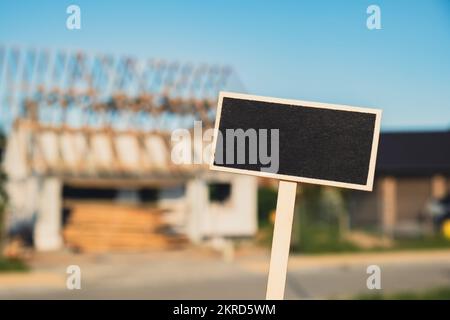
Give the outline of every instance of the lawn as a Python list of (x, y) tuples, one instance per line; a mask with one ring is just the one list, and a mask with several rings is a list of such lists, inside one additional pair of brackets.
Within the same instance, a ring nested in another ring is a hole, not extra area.
[[(349, 240), (345, 235), (352, 231), (357, 231), (364, 233), (373, 238), (383, 238), (374, 230), (351, 230), (342, 227), (347, 225), (344, 202), (340, 203), (337, 201), (339, 194), (328, 194), (329, 198), (335, 202), (329, 203), (323, 202), (320, 188), (314, 187), (305, 188), (303, 194), (303, 200), (296, 208), (292, 233), (291, 246), (292, 251), (297, 253), (312, 254), (363, 252), (379, 252), (409, 250), (450, 249), (450, 240), (441, 235), (435, 235), (423, 236), (415, 238), (391, 239), (392, 245), (374, 245), (370, 247), (360, 246), (358, 242)], [(273, 216), (277, 199), (277, 191), (269, 187), (260, 187), (258, 191), (258, 213), (259, 231), (257, 239), (261, 245), (270, 247), (273, 234)]]
[(24, 272), (29, 270), (29, 268), (25, 262), (19, 259), (11, 259), (0, 257), (0, 273), (9, 272)]
[(443, 287), (441, 288), (436, 288), (420, 292), (402, 292), (391, 294), (369, 294), (357, 295), (352, 299), (359, 300), (450, 300), (450, 287)]

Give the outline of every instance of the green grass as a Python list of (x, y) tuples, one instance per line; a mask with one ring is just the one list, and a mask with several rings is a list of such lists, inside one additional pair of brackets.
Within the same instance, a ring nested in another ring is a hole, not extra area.
[(450, 300), (450, 287), (443, 287), (441, 288), (436, 288), (421, 292), (402, 292), (391, 294), (368, 294), (358, 295), (353, 298), (355, 300)]
[(24, 272), (29, 270), (29, 268), (25, 262), (19, 259), (9, 259), (0, 257), (0, 273), (7, 272)]
[[(441, 236), (430, 236), (414, 239), (400, 239), (394, 240), (392, 247), (374, 247), (369, 249), (360, 247), (350, 241), (342, 240), (339, 236), (338, 230), (332, 226), (324, 224), (310, 224), (306, 227), (304, 222), (300, 232), (294, 227), (291, 244), (291, 248), (293, 253), (314, 254), (341, 253), (374, 252), (389, 252), (415, 250), (450, 249), (450, 241)], [(271, 246), (273, 226), (268, 224), (260, 228), (260, 244), (264, 246)], [(300, 234), (295, 235), (296, 231)]]
[(348, 241), (340, 239), (338, 229), (333, 225), (312, 223), (307, 226), (304, 225), (299, 232), (299, 236), (297, 236), (297, 240), (292, 242), (292, 248), (293, 252), (312, 254), (330, 253), (349, 252), (357, 252), (362, 250), (359, 247)]
[(305, 244), (292, 248), (300, 253), (316, 254), (331, 253), (341, 253), (364, 252), (389, 252), (413, 250), (423, 250), (446, 249), (450, 249), (450, 241), (441, 236), (432, 236), (415, 239), (402, 239), (394, 240), (394, 243), (392, 247), (376, 247), (368, 249), (359, 247), (355, 244), (347, 241), (342, 241), (331, 233), (325, 236), (323, 232), (317, 232), (317, 228), (311, 228), (310, 239), (304, 240)]
[[(336, 212), (344, 212), (346, 208), (344, 204), (324, 202), (324, 195), (321, 189), (315, 186), (304, 187), (302, 194), (297, 196), (302, 199), (297, 205), (295, 215), (291, 243), (292, 252), (311, 254), (340, 253), (365, 252), (384, 252), (408, 250), (450, 249), (450, 241), (439, 235), (435, 236), (424, 236), (412, 239), (395, 239), (391, 247), (384, 247), (380, 246), (367, 249), (359, 247), (356, 243), (351, 242), (342, 237), (341, 233), (345, 231), (339, 229), (340, 223), (342, 215), (337, 215)], [(260, 187), (258, 190), (258, 213), (259, 233), (258, 242), (264, 246), (270, 246), (272, 241), (273, 229), (273, 225), (270, 221), (270, 215), (276, 207), (277, 195), (277, 191), (269, 187)], [(375, 236), (380, 235), (376, 230), (361, 230), (366, 232)], [(344, 199), (346, 195), (341, 195)]]
[(395, 241), (395, 245), (394, 248), (398, 250), (405, 250), (411, 249), (420, 250), (437, 249), (441, 249), (450, 248), (450, 240), (445, 238), (442, 236), (428, 236), (430, 237), (425, 237), (414, 239), (403, 239)]

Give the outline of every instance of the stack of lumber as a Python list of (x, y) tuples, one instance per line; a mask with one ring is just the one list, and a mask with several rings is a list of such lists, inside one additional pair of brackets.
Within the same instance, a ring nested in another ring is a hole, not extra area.
[(165, 224), (163, 220), (163, 211), (159, 209), (112, 203), (78, 203), (70, 205), (71, 212), (63, 232), (66, 246), (75, 250), (83, 252), (125, 252), (170, 249), (181, 247), (187, 242), (185, 237), (178, 234), (168, 232), (169, 228)]

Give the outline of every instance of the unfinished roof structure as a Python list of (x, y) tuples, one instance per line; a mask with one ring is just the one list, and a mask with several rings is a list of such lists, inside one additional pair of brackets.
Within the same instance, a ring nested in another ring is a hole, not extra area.
[(92, 54), (80, 51), (57, 51), (0, 47), (0, 116), (2, 126), (12, 135), (10, 140), (16, 149), (13, 159), (6, 159), (6, 165), (13, 165), (18, 173), (31, 172), (35, 173), (82, 177), (108, 176), (115, 177), (126, 175), (150, 176), (169, 171), (171, 175), (184, 172), (195, 167), (182, 168), (171, 165), (169, 145), (171, 129), (180, 128), (191, 129), (195, 119), (201, 121), (204, 128), (211, 127), (215, 114), (216, 97), (219, 90), (232, 88), (243, 89), (233, 69), (226, 66), (172, 62), (161, 60), (136, 59), (132, 57)]
[[(172, 159), (171, 135), (176, 128), (192, 134), (196, 121), (201, 121), (202, 131), (212, 127), (219, 90), (245, 91), (233, 69), (227, 66), (173, 62), (162, 60), (88, 53), (83, 51), (4, 47), (0, 46), (0, 124), (8, 136), (3, 165), (9, 177), (8, 190), (10, 197), (9, 225), (32, 224), (35, 245), (40, 251), (60, 248), (63, 242), (63, 229), (62, 209), (67, 203), (63, 197), (63, 187), (135, 189), (142, 187), (163, 188), (182, 188), (182, 191), (164, 190), (159, 193), (159, 209), (171, 212), (170, 224), (194, 241), (207, 236), (248, 236), (256, 232), (256, 182), (254, 178), (209, 173), (207, 161), (177, 164)], [(117, 199), (111, 199), (111, 204), (92, 211), (92, 206), (72, 205), (72, 209), (78, 213), (72, 216), (75, 225), (86, 217), (108, 217), (116, 206)], [(105, 244), (98, 241), (92, 223), (70, 230), (70, 235), (85, 243), (84, 232), (89, 232), (91, 248), (103, 248)], [(227, 199), (217, 202), (211, 199), (208, 189), (211, 183), (226, 183)], [(189, 147), (194, 157), (202, 157), (195, 148), (196, 138), (202, 147), (211, 143), (198, 135)], [(139, 238), (139, 244), (149, 240), (149, 235), (131, 234), (132, 239)], [(107, 245), (114, 239), (127, 237), (110, 234)], [(133, 216), (128, 207), (125, 222)], [(106, 226), (104, 220), (95, 222), (99, 226)], [(139, 209), (135, 216), (141, 217)]]

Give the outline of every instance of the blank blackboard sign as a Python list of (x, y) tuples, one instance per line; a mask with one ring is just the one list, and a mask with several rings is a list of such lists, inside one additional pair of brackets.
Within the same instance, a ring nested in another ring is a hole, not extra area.
[(216, 170), (254, 175), (292, 181), (334, 186), (368, 191), (372, 190), (381, 116), (381, 110), (312, 102), (264, 97), (225, 92), (221, 92), (219, 97), (213, 146), (214, 154), (210, 168)]
[(301, 182), (334, 186), (370, 191), (372, 190), (381, 119), (381, 110), (294, 100), (290, 100), (232, 93), (221, 92), (219, 96), (213, 143), (213, 156), (209, 167), (214, 170), (247, 174), (278, 179), (279, 183), (276, 212), (266, 298), (271, 299), (283, 299), (284, 295), (291, 233), (297, 186), (297, 182)]

